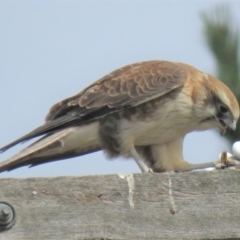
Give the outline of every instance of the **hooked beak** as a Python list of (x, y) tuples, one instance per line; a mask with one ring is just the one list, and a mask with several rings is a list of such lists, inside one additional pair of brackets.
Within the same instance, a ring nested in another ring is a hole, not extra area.
[(220, 131), (222, 136), (223, 135), (228, 131), (226, 130), (230, 130), (230, 132), (232, 132), (236, 130), (236, 122), (235, 120), (227, 119), (221, 119), (219, 118), (217, 119), (221, 126)]

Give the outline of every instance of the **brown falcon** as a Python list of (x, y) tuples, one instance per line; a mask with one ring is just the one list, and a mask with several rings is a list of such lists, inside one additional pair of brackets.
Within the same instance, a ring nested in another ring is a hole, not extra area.
[(8, 171), (26, 165), (34, 166), (49, 162), (79, 156), (104, 149), (110, 157), (122, 156), (127, 157), (133, 157), (143, 172), (186, 171), (213, 166), (215, 163), (191, 164), (183, 159), (183, 141), (186, 134), (193, 131), (201, 131), (218, 127), (223, 134), (228, 128), (234, 130), (239, 116), (239, 105), (233, 93), (221, 81), (186, 64), (164, 61), (149, 61), (129, 65), (112, 72), (89, 86), (76, 95), (68, 98), (54, 105), (48, 114), (45, 123), (31, 132), (0, 149), (1, 152), (21, 142), (40, 136), (41, 138), (11, 158), (0, 163), (0, 171)]

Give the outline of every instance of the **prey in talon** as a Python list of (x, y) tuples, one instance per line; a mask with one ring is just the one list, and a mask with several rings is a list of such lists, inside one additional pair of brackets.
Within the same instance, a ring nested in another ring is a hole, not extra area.
[(218, 169), (222, 169), (228, 167), (234, 168), (235, 169), (239, 169), (240, 167), (240, 142), (238, 141), (234, 143), (232, 147), (232, 154), (229, 153), (225, 151), (222, 152), (219, 157), (219, 161), (216, 165), (217, 170)]
[(219, 162), (218, 160), (215, 166), (216, 169), (224, 169), (228, 167), (233, 167), (237, 166), (240, 162), (232, 155), (229, 153), (225, 151), (224, 151), (220, 154), (219, 158)]
[[(80, 156), (94, 152), (104, 150), (109, 158), (121, 156), (134, 159), (143, 173), (172, 171), (181, 172), (211, 167), (215, 167), (215, 162), (211, 162), (199, 164), (191, 164), (183, 158), (183, 142), (186, 134), (195, 131), (203, 131), (217, 128), (223, 134), (229, 129), (234, 131), (239, 117), (239, 105), (233, 93), (224, 83), (212, 76), (184, 63), (157, 60), (153, 61), (135, 63), (118, 69), (101, 78), (78, 93), (53, 105), (47, 115), (45, 123), (23, 136), (1, 148), (0, 152), (3, 152), (19, 143), (38, 137), (39, 139), (9, 159), (0, 163), (0, 172), (13, 170), (19, 167), (27, 166), (31, 167), (46, 163)], [(229, 160), (223, 155), (224, 164), (229, 164)], [(37, 112), (37, 106), (32, 110)]]

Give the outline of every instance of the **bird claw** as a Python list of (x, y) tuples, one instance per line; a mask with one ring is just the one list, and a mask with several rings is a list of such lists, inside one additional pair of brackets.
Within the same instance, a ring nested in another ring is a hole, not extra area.
[(219, 159), (215, 164), (215, 169), (219, 170), (227, 168), (240, 168), (240, 163), (237, 159), (236, 161), (235, 158), (230, 154), (225, 151), (224, 151), (220, 154)]
[(153, 170), (150, 168), (148, 168), (145, 173), (153, 173)]
[(227, 166), (225, 164), (218, 162), (215, 164), (215, 169), (217, 170), (221, 170), (226, 168)]
[(149, 169), (149, 173), (153, 173), (155, 172), (151, 169)]

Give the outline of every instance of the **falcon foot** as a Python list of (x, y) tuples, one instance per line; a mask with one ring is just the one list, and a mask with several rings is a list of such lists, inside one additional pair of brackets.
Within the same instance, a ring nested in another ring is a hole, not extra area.
[[(219, 159), (216, 163), (215, 161), (215, 169), (219, 170), (227, 168), (236, 168), (234, 167), (240, 168), (240, 163), (235, 157), (230, 154), (225, 151), (224, 151), (220, 154)], [(238, 164), (239, 166), (237, 166)]]
[(214, 168), (219, 170), (227, 168), (235, 168), (240, 169), (240, 161), (234, 156), (224, 151), (224, 152), (221, 153), (218, 160), (216, 161), (203, 163), (195, 164), (189, 164), (189, 166), (185, 168), (180, 170), (181, 171), (173, 170), (176, 172), (185, 172), (190, 171), (203, 169), (210, 168)]
[(149, 168), (148, 169), (147, 167), (146, 172), (143, 173), (153, 173), (153, 170)]

